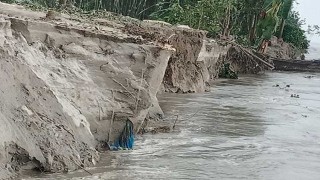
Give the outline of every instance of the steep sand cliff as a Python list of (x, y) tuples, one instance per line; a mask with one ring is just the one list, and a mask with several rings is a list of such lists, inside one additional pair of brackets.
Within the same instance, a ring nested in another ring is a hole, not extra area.
[(164, 91), (178, 93), (198, 93), (206, 91), (208, 87), (206, 85), (210, 78), (209, 73), (214, 73), (212, 70), (215, 69), (219, 57), (227, 52), (228, 48), (220, 45), (217, 43), (206, 38), (206, 32), (204, 31), (192, 29), (184, 26), (174, 26), (166, 24), (161, 24), (154, 21), (145, 21), (139, 24), (131, 24), (126, 26), (126, 32), (143, 37), (144, 39), (148, 39), (155, 42), (163, 44), (168, 43), (176, 50), (170, 58), (163, 81)]
[(113, 22), (103, 19), (82, 20), (62, 14), (48, 18), (45, 13), (27, 10), (20, 6), (0, 3), (0, 138), (0, 179), (8, 177), (21, 168), (36, 168), (42, 171), (56, 172), (73, 170), (95, 164), (99, 158), (97, 149), (107, 143), (112, 144), (122, 130), (127, 119), (132, 121), (136, 131), (140, 128), (146, 117), (162, 117), (163, 115), (156, 96), (161, 87), (166, 91), (175, 92), (204, 92), (208, 81), (216, 77), (218, 68), (217, 64), (219, 57), (227, 52), (227, 48), (205, 38), (205, 32), (182, 27), (175, 27), (169, 24), (148, 21), (136, 23)]
[(1, 4), (0, 35), (0, 77), (1, 81), (0, 92), (1, 109), (0, 114), (1, 131), (0, 150), (0, 165), (2, 170), (6, 169), (13, 172), (25, 164), (30, 168), (36, 167), (43, 170), (52, 172), (73, 170), (83, 166), (93, 165), (99, 158), (96, 149), (97, 145), (113, 141), (121, 131), (127, 118), (137, 124), (145, 118), (150, 108), (158, 106), (156, 94), (161, 84), (169, 58), (173, 49), (152, 45), (142, 44), (139, 37), (127, 35), (116, 29), (100, 26), (97, 30), (95, 25), (75, 22), (62, 18), (58, 20), (43, 21), (44, 13), (37, 13), (26, 10), (19, 6)]

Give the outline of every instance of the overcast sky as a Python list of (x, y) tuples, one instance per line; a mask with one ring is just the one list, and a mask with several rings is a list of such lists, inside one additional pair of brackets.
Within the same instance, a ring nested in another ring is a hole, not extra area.
[[(297, 4), (294, 5), (294, 9), (298, 11), (300, 13), (301, 17), (302, 18), (306, 20), (306, 27), (304, 28), (307, 28), (307, 25), (320, 25), (320, 0), (296, 0)], [(312, 58), (310, 59), (320, 58), (320, 37), (315, 35), (308, 35), (309, 40), (311, 40), (311, 46), (309, 51), (310, 53), (307, 57)]]

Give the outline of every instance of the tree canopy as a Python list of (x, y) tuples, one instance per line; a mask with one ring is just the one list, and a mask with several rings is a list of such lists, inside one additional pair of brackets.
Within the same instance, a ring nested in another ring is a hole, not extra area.
[(298, 13), (291, 10), (295, 0), (0, 0), (7, 2), (17, 2), (32, 3), (38, 6), (49, 8), (55, 8), (60, 9), (67, 6), (71, 6), (86, 11), (94, 11), (105, 10), (140, 19), (149, 19), (162, 20), (174, 24), (180, 24), (187, 25), (196, 29), (200, 29), (208, 31), (208, 35), (212, 37), (229, 37), (231, 34), (240, 44), (257, 47), (262, 41), (270, 39), (272, 35), (277, 35), (278, 37), (302, 50), (306, 50), (309, 45), (306, 35), (307, 32), (319, 33), (319, 26), (310, 26), (308, 31), (302, 30), (302, 21)]

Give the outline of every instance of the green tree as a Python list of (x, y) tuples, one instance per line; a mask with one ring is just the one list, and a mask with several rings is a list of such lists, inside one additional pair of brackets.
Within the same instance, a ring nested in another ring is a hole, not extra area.
[[(69, 6), (81, 10), (94, 12), (101, 11), (108, 11), (141, 19), (151, 19), (162, 20), (174, 24), (184, 24), (196, 29), (207, 30), (210, 37), (217, 37), (218, 34), (223, 38), (227, 38), (231, 35), (234, 35), (238, 43), (250, 46), (258, 46), (261, 53), (264, 52), (267, 46), (267, 42), (273, 35), (277, 35), (279, 38), (283, 37), (284, 41), (291, 43), (299, 48), (304, 49), (309, 46), (305, 35), (305, 31), (302, 30), (301, 21), (298, 14), (291, 10), (294, 0), (196, 0), (105, 0), (0, 0), (0, 1), (26, 3), (31, 4), (36, 7), (53, 8), (60, 9)], [(319, 26), (310, 26), (308, 32), (316, 33), (320, 34), (319, 30)]]
[(304, 21), (302, 20), (301, 19), (299, 13), (294, 11), (291, 11), (287, 19), (283, 32), (283, 39), (285, 42), (293, 44), (294, 46), (303, 51), (306, 52), (306, 51), (309, 47), (309, 42), (311, 42), (307, 40), (306, 33), (307, 32), (302, 29), (302, 25), (304, 25)]
[(283, 33), (286, 22), (286, 21), (288, 18), (292, 8), (293, 4), (294, 1), (292, 0), (284, 0), (283, 3), (283, 5), (281, 9), (280, 14), (281, 20), (279, 33), (278, 38), (282, 38), (283, 37)]
[(266, 10), (262, 11), (260, 17), (261, 18), (258, 25), (258, 30), (257, 34), (259, 38), (259, 43), (258, 52), (263, 53), (265, 53), (267, 49), (269, 40), (270, 40), (272, 36), (276, 31), (278, 26), (279, 20), (278, 13), (282, 5), (282, 1), (280, 0), (274, 0), (271, 2), (267, 0), (265, 1), (266, 7), (265, 5)]

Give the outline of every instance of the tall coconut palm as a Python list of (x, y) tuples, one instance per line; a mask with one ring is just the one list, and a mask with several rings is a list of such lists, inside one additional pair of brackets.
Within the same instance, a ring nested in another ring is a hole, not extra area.
[(265, 53), (267, 49), (269, 40), (271, 39), (272, 35), (276, 32), (278, 25), (279, 22), (278, 13), (283, 3), (282, 0), (272, 0), (271, 4), (270, 5), (270, 0), (266, 0), (265, 2), (267, 5), (265, 6), (265, 10), (261, 12), (260, 19), (261, 19), (258, 25), (258, 29), (257, 33), (260, 38), (260, 44), (258, 48), (258, 52), (263, 53)]
[(295, 0), (284, 0), (281, 10), (280, 14), (281, 16), (281, 20), (279, 34), (278, 38), (282, 38), (284, 29), (286, 22), (286, 21), (288, 18), (288, 17), (293, 5), (293, 1)]

